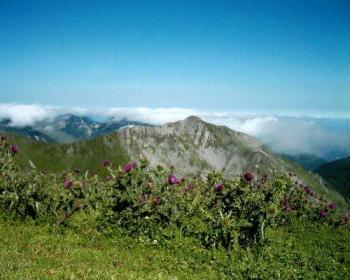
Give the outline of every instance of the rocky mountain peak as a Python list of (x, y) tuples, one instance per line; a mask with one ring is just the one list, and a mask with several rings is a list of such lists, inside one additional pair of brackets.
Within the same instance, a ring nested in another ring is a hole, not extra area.
[(126, 128), (119, 131), (119, 136), (122, 144), (132, 159), (145, 158), (149, 159), (152, 165), (176, 166), (178, 174), (184, 175), (188, 174), (205, 173), (210, 170), (223, 171), (228, 177), (240, 174), (245, 170), (257, 171), (264, 173), (271, 174), (278, 165), (275, 158), (267, 151), (263, 147), (259, 141), (252, 137), (232, 130), (227, 127), (217, 126), (206, 122), (195, 116), (190, 116), (184, 120), (159, 126), (152, 127), (138, 126), (131, 128)]

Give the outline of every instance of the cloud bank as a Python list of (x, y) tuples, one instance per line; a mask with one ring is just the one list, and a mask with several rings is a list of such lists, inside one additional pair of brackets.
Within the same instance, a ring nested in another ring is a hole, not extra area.
[(0, 120), (8, 120), (10, 121), (9, 125), (22, 127), (25, 126), (31, 126), (38, 122), (44, 121), (48, 121), (52, 120), (57, 116), (63, 114), (72, 114), (83, 115), (89, 112), (85, 109), (77, 108), (67, 108), (50, 106), (46, 106), (35, 104), (28, 105), (24, 104), (10, 103), (2, 103), (0, 106)]
[(131, 108), (119, 108), (99, 109), (69, 108), (39, 105), (37, 104), (27, 105), (12, 103), (0, 104), (0, 120), (6, 119), (10, 121), (10, 125), (15, 126), (35, 126), (36, 123), (44, 121), (51, 121), (60, 114), (67, 114), (86, 115), (101, 118), (111, 118), (115, 120), (119, 120), (124, 119), (157, 125), (184, 119), (189, 116), (195, 115), (208, 122), (219, 125), (225, 125), (232, 129), (251, 135), (258, 138), (272, 148), (275, 152), (293, 154), (308, 153), (317, 155), (332, 160), (339, 153), (342, 155), (350, 154), (350, 118), (341, 120), (337, 119), (315, 117), (292, 117), (263, 114), (247, 114), (231, 112), (209, 112), (187, 108), (157, 108), (155, 109), (143, 107)]

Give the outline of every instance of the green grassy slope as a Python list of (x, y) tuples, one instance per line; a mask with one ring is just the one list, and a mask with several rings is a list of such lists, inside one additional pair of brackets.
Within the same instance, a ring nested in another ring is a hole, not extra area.
[(324, 183), (322, 183), (322, 178), (316, 174), (310, 171), (305, 170), (303, 167), (292, 161), (287, 160), (284, 158), (279, 158), (282, 162), (287, 168), (287, 169), (296, 174), (297, 177), (303, 180), (306, 184), (310, 186), (320, 195), (322, 195), (332, 201), (336, 202), (338, 206), (344, 209), (349, 209), (349, 203), (342, 195), (342, 194), (335, 190), (330, 187), (326, 187)]
[(267, 236), (269, 243), (264, 246), (251, 248), (236, 248), (230, 251), (226, 251), (219, 249), (208, 250), (197, 244), (192, 240), (181, 237), (165, 243), (147, 244), (117, 233), (110, 236), (106, 236), (87, 226), (67, 229), (63, 231), (51, 226), (35, 225), (31, 223), (5, 222), (0, 220), (0, 279), (122, 279), (225, 279), (350, 279), (350, 241), (349, 228), (342, 227), (335, 229), (326, 225), (306, 223), (302, 221), (283, 228), (269, 230)]
[(102, 161), (107, 159), (111, 161), (113, 165), (121, 165), (129, 160), (120, 143), (117, 133), (112, 135), (107, 135), (96, 139), (68, 144), (58, 144), (46, 143), (35, 141), (15, 135), (11, 135), (10, 138), (11, 143), (15, 144), (19, 147), (19, 151), (14, 160), (24, 168), (31, 168), (30, 166), (29, 159), (33, 162), (37, 169), (44, 171), (52, 172), (71, 171), (78, 167), (84, 173), (87, 169), (92, 173), (103, 174), (105, 173)]
[(281, 154), (281, 156), (289, 160), (296, 162), (303, 167), (308, 170), (314, 171), (316, 169), (320, 166), (327, 163), (327, 159), (326, 161), (324, 158), (311, 154), (301, 154), (295, 155)]
[(338, 160), (325, 164), (319, 167), (316, 171), (321, 176), (328, 182), (329, 182), (331, 186), (345, 197), (350, 200), (350, 157)]

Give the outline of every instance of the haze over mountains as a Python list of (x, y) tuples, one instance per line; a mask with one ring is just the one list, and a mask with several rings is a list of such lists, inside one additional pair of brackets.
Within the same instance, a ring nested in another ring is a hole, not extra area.
[(0, 122), (0, 130), (11, 132), (37, 140), (45, 142), (58, 143), (70, 143), (81, 140), (86, 140), (95, 138), (99, 136), (113, 132), (125, 126), (139, 125), (141, 122), (129, 121), (125, 119), (119, 120), (115, 120), (112, 118), (102, 122), (97, 121), (87, 116), (80, 116), (69, 114), (63, 114), (65, 115), (60, 115), (51, 120), (37, 122), (30, 126), (13, 126), (10, 120), (6, 119)]

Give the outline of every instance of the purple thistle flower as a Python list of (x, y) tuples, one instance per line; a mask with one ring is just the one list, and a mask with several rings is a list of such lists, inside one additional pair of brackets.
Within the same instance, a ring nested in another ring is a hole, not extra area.
[(327, 212), (325, 210), (321, 210), (319, 213), (319, 215), (321, 218), (325, 218), (327, 216)]
[(104, 167), (108, 167), (111, 163), (110, 160), (103, 160), (102, 164), (103, 164)]
[(314, 191), (310, 188), (306, 186), (305, 185), (304, 190), (308, 195), (313, 196), (314, 195)]
[(251, 172), (246, 172), (245, 174), (244, 172), (244, 177), (247, 182), (249, 182), (253, 180), (254, 176)]
[(73, 181), (68, 179), (66, 181), (65, 179), (64, 186), (66, 189), (71, 189), (73, 185)]
[(331, 209), (336, 209), (337, 207), (336, 203), (332, 203), (328, 205), (328, 208)]
[(143, 204), (146, 202), (147, 198), (147, 194), (141, 194), (139, 197), (139, 201), (142, 205)]
[(155, 207), (160, 203), (160, 200), (158, 196), (154, 195), (153, 194), (151, 201), (152, 206)]
[(224, 184), (223, 183), (219, 183), (215, 185), (214, 190), (216, 192), (221, 192), (223, 190), (224, 186)]
[(18, 152), (18, 147), (16, 145), (12, 145), (10, 148), (11, 153), (13, 154), (17, 154)]
[(343, 225), (347, 224), (349, 222), (349, 218), (346, 216), (342, 216), (340, 219), (340, 224)]
[(178, 184), (178, 182), (179, 182), (174, 174), (170, 174), (168, 177), (168, 183), (171, 185)]
[(183, 190), (184, 192), (188, 192), (192, 190), (193, 189), (193, 185), (192, 184), (188, 184)]
[(126, 163), (123, 167), (123, 171), (126, 173), (129, 173), (131, 171), (137, 166), (136, 162), (130, 162)]

